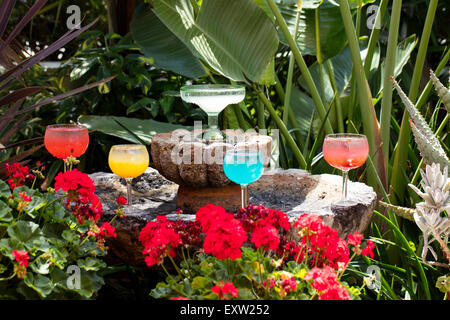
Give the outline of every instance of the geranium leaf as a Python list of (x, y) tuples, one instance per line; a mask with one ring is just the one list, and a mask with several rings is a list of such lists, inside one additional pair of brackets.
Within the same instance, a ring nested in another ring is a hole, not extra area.
[(2, 195), (8, 198), (11, 193), (10, 189), (8, 184), (2, 180), (0, 180), (0, 195)]
[(77, 261), (77, 265), (81, 268), (85, 269), (87, 271), (96, 271), (102, 268), (106, 267), (106, 265), (102, 260), (91, 257), (87, 257), (86, 259), (78, 259)]
[(24, 278), (24, 283), (29, 287), (33, 289), (39, 293), (42, 297), (45, 297), (50, 294), (55, 286), (55, 284), (47, 277), (40, 274), (35, 274), (31, 272), (27, 272)]
[(8, 234), (11, 238), (23, 243), (26, 249), (29, 250), (37, 249), (45, 251), (48, 247), (47, 241), (43, 236), (41, 231), (38, 225), (33, 222), (29, 221), (24, 221), (20, 220), (15, 224), (9, 226), (7, 230)]
[(80, 277), (81, 281), (80, 282), (80, 289), (78, 290), (74, 290), (76, 291), (83, 296), (89, 298), (96, 292), (101, 288), (104, 283), (104, 282), (103, 278), (92, 272), (87, 272), (83, 270), (81, 271)]
[(51, 261), (46, 259), (41, 256), (40, 255), (31, 265), (31, 269), (35, 272), (39, 274), (49, 274), (49, 269), (51, 265)]
[(7, 204), (2, 201), (0, 201), (0, 222), (10, 222), (13, 220), (13, 216), (11, 212), (12, 210)]
[(157, 299), (164, 298), (168, 297), (172, 291), (172, 289), (167, 287), (157, 287), (151, 291), (150, 296)]
[(208, 278), (200, 276), (198, 276), (194, 278), (192, 282), (192, 288), (195, 289), (202, 289), (207, 287), (210, 286), (211, 282)]
[(79, 236), (74, 232), (70, 230), (64, 230), (62, 233), (62, 238), (68, 241), (69, 242), (74, 242), (78, 240), (79, 240)]

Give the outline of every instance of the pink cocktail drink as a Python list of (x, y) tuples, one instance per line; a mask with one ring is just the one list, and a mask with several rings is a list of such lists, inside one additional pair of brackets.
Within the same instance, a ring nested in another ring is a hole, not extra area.
[(340, 201), (334, 203), (334, 205), (343, 206), (349, 206), (354, 205), (357, 203), (347, 199), (347, 189), (348, 171), (352, 169), (357, 168), (363, 165), (367, 159), (369, 154), (369, 145), (366, 136), (357, 134), (331, 134), (326, 136), (323, 146), (323, 155), (325, 160), (332, 166), (343, 171), (343, 178), (342, 197)]
[(347, 137), (329, 137), (325, 139), (323, 146), (323, 154), (325, 159), (330, 165), (343, 171), (347, 171), (362, 166), (367, 159), (369, 152), (369, 148), (367, 139), (358, 137)]
[(44, 139), (44, 143), (46, 148), (53, 156), (61, 159), (65, 159), (71, 156), (76, 158), (84, 154), (88, 147), (89, 143), (89, 136), (87, 128), (85, 126), (77, 125), (64, 124), (62, 125), (51, 125), (46, 128)]

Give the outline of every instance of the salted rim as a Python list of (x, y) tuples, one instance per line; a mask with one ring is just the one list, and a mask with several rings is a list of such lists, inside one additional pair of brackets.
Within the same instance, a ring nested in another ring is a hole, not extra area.
[(355, 138), (364, 139), (368, 140), (366, 136), (362, 134), (348, 133), (337, 133), (335, 134), (330, 134), (326, 135), (325, 139), (340, 139)]
[(46, 129), (54, 129), (63, 128), (67, 129), (78, 130), (83, 129), (88, 130), (88, 129), (85, 125), (75, 124), (54, 124), (52, 125), (48, 125), (47, 124)]
[(118, 145), (114, 145), (110, 148), (113, 149), (126, 149), (130, 150), (135, 149), (140, 149), (145, 148), (146, 150), (146, 146), (141, 144), (122, 144)]
[(245, 87), (240, 85), (236, 85), (214, 84), (200, 84), (198, 85), (190, 85), (182, 86), (179, 90), (188, 93), (203, 93), (218, 92), (224, 94), (230, 93), (241, 92), (245, 93)]

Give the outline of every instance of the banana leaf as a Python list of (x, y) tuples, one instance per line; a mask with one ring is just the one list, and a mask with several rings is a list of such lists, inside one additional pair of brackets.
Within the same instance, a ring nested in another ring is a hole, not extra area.
[(186, 45), (175, 36), (154, 13), (150, 6), (142, 2), (136, 6), (133, 18), (130, 24), (130, 31), (133, 38), (140, 47), (143, 53), (148, 57), (153, 57), (156, 68), (166, 69), (191, 78), (197, 78), (206, 74), (205, 70), (200, 62), (192, 53)]
[(123, 117), (107, 116), (99, 116), (83, 115), (78, 118), (78, 123), (85, 125), (90, 130), (99, 131), (108, 135), (115, 136), (136, 144), (151, 144), (152, 137), (157, 133), (169, 132), (178, 129), (183, 128), (189, 130), (193, 127), (179, 125), (156, 121), (151, 119), (140, 119)]
[(189, 48), (192, 53), (211, 69), (234, 81), (257, 82), (261, 77), (271, 62), (277, 50), (279, 42), (276, 30), (272, 22), (260, 7), (251, 0), (229, 1), (210, 0), (203, 2), (197, 15), (190, 0), (155, 0), (153, 11), (169, 30)]

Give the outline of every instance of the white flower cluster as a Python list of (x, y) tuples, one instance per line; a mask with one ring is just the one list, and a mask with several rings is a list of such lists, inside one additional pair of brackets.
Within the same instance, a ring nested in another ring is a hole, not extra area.
[[(431, 242), (438, 241), (443, 251), (445, 257), (450, 261), (450, 252), (448, 248), (448, 239), (450, 232), (450, 218), (441, 215), (441, 213), (450, 209), (450, 180), (448, 176), (448, 167), (446, 166), (441, 174), (440, 164), (435, 163), (426, 166), (426, 171), (420, 170), (423, 179), (421, 183), (424, 192), (420, 191), (418, 188), (411, 184), (408, 185), (425, 201), (416, 205), (416, 210), (414, 214), (414, 220), (424, 235), (424, 247), (422, 253), (422, 258), (424, 262), (431, 264), (442, 265), (436, 262), (426, 262), (426, 255), (429, 250), (436, 261), (439, 258), (430, 245)], [(448, 264), (443, 266), (449, 267)]]

